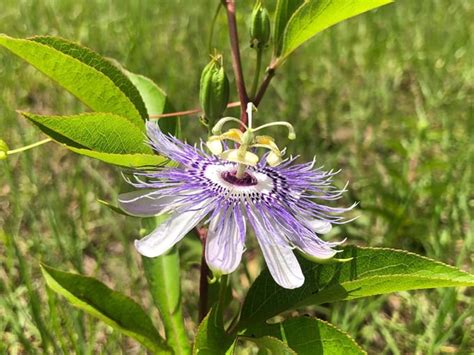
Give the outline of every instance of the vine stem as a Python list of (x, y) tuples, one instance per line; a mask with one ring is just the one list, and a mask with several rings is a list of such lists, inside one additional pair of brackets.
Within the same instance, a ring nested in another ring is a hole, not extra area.
[(199, 324), (204, 319), (207, 314), (208, 310), (208, 294), (209, 282), (208, 284), (209, 269), (206, 262), (205, 253), (206, 244), (207, 236), (207, 228), (198, 228), (197, 232), (202, 244), (202, 252), (200, 270), (199, 298)]
[[(238, 34), (235, 7), (235, 0), (222, 0), (222, 3), (226, 10), (228, 22), (229, 35), (231, 48), (232, 59), (232, 63), (237, 89), (239, 95), (241, 110), (241, 115), (240, 119), (243, 124), (247, 124), (248, 119), (246, 109), (249, 100), (245, 85), (240, 54)], [(240, 128), (244, 131), (244, 126)]]
[(7, 154), (8, 155), (16, 154), (22, 152), (36, 147), (52, 141), (52, 139), (51, 138), (47, 138), (45, 139), (23, 147), (8, 151)]
[(253, 103), (256, 107), (259, 105), (269, 86), (270, 82), (275, 75), (276, 68), (277, 64), (274, 60), (266, 70), (265, 76), (254, 98), (253, 99)]
[[(157, 119), (171, 117), (190, 115), (202, 112), (202, 109), (198, 108), (199, 109), (195, 109), (183, 111), (168, 113), (161, 114), (149, 115), (149, 119)], [(227, 105), (227, 108), (230, 108), (240, 106), (240, 101), (235, 101), (237, 102), (232, 102)]]

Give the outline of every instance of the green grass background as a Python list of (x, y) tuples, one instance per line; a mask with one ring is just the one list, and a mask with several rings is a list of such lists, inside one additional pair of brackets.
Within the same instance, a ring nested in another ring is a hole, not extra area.
[[(257, 121), (288, 120), (296, 125), (298, 139), (288, 145), (288, 152), (310, 160), (314, 154), (327, 169), (342, 169), (336, 184), (350, 183), (344, 202), (360, 201), (356, 221), (336, 230), (334, 238), (348, 237), (348, 242), (361, 245), (394, 247), (413, 251), (471, 271), (474, 241), (472, 224), (473, 194), (473, 58), (474, 6), (471, 0), (400, 0), (393, 4), (348, 21), (322, 33), (298, 50), (279, 71), (256, 116)], [(138, 258), (132, 244), (139, 227), (137, 220), (116, 215), (96, 202), (97, 198), (113, 200), (124, 185), (119, 169), (75, 155), (52, 143), (0, 162), (0, 353), (145, 353), (140, 346), (72, 308), (45, 288), (38, 266), (40, 260), (57, 267), (91, 275), (128, 294), (153, 311)], [(198, 83), (201, 70), (208, 60), (207, 38), (216, 0), (144, 1), (1, 0), (0, 32), (19, 37), (41, 34), (57, 35), (74, 40), (124, 64), (130, 70), (153, 78), (169, 95), (177, 109), (198, 108)], [(463, 289), (442, 289), (381, 296), (306, 310), (328, 320), (352, 335), (370, 353), (393, 354), (468, 353), (474, 349), (471, 291)], [(0, 54), (0, 137), (14, 149), (45, 137), (18, 115), (16, 109), (40, 113), (78, 113), (85, 109), (79, 102), (40, 73), (2, 48)], [(249, 47), (245, 22), (251, 8), (251, 1), (239, 1), (239, 18), (244, 68), (250, 85), (256, 57)], [(197, 300), (195, 280), (198, 274), (196, 267), (186, 267), (183, 284), (188, 329), (193, 332)], [(224, 52), (225, 64), (231, 73), (225, 17), (220, 14), (214, 45)], [(184, 134), (192, 142), (205, 133), (194, 115), (182, 119)], [(260, 261), (258, 251), (246, 253), (250, 266)], [(284, 133), (275, 129), (274, 133), (285, 145)], [(237, 284), (241, 283), (240, 275), (233, 275)], [(274, 1), (266, 2), (273, 9)]]

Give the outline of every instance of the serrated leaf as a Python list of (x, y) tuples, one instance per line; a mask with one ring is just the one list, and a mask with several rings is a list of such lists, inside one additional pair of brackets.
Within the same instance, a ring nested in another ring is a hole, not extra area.
[(343, 355), (359, 355), (366, 354), (353, 339), (330, 323), (311, 317), (300, 317), (286, 320), (284, 322), (271, 324), (263, 323), (253, 327), (245, 332), (246, 337), (258, 337), (269, 336), (277, 338), (283, 341), (293, 350), (298, 354), (318, 355), (320, 354)]
[(31, 39), (17, 39), (0, 34), (0, 44), (41, 71), (74, 95), (85, 104), (95, 111), (115, 113), (124, 117), (140, 129), (144, 131), (144, 119), (147, 115), (143, 103), (140, 104), (140, 98), (137, 94), (135, 89), (126, 76), (100, 56), (88, 49), (62, 39), (47, 37), (38, 37)]
[(99, 152), (117, 154), (153, 154), (152, 150), (145, 142), (145, 135), (140, 129), (130, 122), (124, 117), (109, 113), (89, 113), (67, 116), (46, 116), (23, 112), (21, 113), (46, 134), (55, 140), (68, 146), (79, 149), (85, 148)]
[(300, 258), (300, 262), (305, 278), (305, 284), (298, 289), (290, 290), (282, 288), (274, 282), (268, 270), (264, 270), (252, 285), (244, 302), (239, 327), (243, 329), (254, 323), (262, 322), (284, 311), (306, 305), (314, 305), (400, 291), (441, 287), (474, 286), (474, 276), (451, 266), (411, 253), (399, 250), (380, 248), (364, 248), (352, 246), (347, 246), (337, 257), (341, 259), (352, 258), (350, 262), (341, 263), (319, 264)]
[[(150, 79), (142, 75), (135, 74), (128, 71), (124, 70), (125, 73), (138, 90), (145, 103), (149, 115), (158, 115), (172, 111), (173, 109), (165, 92)], [(179, 123), (179, 118), (175, 117), (160, 118), (158, 122), (161, 130), (165, 133), (170, 133), (176, 136)]]
[(298, 47), (318, 33), (342, 21), (370, 10), (388, 4), (394, 0), (307, 0), (292, 16), (288, 22), (283, 37), (282, 49), (280, 58), (284, 59)]
[(304, 0), (278, 0), (277, 3), (274, 18), (274, 31), (273, 35), (274, 41), (274, 57), (278, 57), (281, 52), (282, 46), (283, 37), (286, 26), (289, 20), (293, 14), (304, 2)]
[(129, 154), (107, 153), (87, 149), (83, 149), (65, 145), (65, 147), (74, 152), (88, 157), (100, 160), (106, 163), (122, 167), (129, 168), (138, 168), (155, 167), (160, 165), (164, 165), (170, 161), (167, 158), (159, 155), (142, 153)]
[(279, 339), (271, 336), (263, 336), (261, 337), (243, 337), (243, 339), (250, 341), (254, 343), (258, 346), (259, 350), (258, 354), (267, 355), (294, 355), (299, 354), (289, 347), (286, 343)]
[(206, 355), (224, 354), (232, 347), (234, 340), (229, 337), (225, 332), (223, 327), (222, 318), (219, 317), (219, 313), (214, 306), (200, 324), (197, 331), (193, 348), (193, 354)]
[(100, 319), (113, 328), (135, 339), (152, 351), (159, 353), (171, 353), (170, 349), (166, 346), (150, 319), (141, 307), (131, 299), (124, 295), (109, 288), (97, 280), (92, 278), (60, 271), (45, 265), (41, 265), (42, 273), (46, 280), (48, 286), (53, 290), (64, 297), (74, 306)]

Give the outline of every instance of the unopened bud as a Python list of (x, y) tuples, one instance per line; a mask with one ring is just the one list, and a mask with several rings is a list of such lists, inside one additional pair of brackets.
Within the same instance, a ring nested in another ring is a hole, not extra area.
[(270, 34), (271, 30), (270, 25), (270, 17), (268, 12), (266, 8), (264, 8), (260, 0), (257, 0), (253, 9), (251, 17), (250, 30), (251, 43), (251, 47), (261, 49), (267, 46), (270, 39)]
[(217, 57), (211, 59), (211, 60), (202, 71), (200, 82), (200, 91), (199, 96), (200, 102), (204, 115), (204, 119), (207, 123), (209, 127), (213, 127), (217, 120), (221, 118), (227, 106), (229, 99), (229, 83), (222, 64), (222, 56)]
[(3, 160), (7, 158), (8, 152), (9, 149), (7, 143), (2, 140), (0, 140), (0, 160)]

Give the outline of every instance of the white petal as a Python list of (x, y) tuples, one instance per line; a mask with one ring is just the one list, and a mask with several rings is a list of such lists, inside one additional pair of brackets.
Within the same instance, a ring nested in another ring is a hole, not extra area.
[(332, 228), (332, 224), (329, 222), (317, 219), (313, 219), (315, 220), (311, 220), (307, 221), (308, 226), (315, 232), (321, 234), (325, 234), (330, 232)]
[(253, 213), (252, 212), (253, 217), (251, 220), (256, 233), (257, 239), (264, 256), (266, 263), (271, 274), (276, 283), (285, 288), (290, 289), (301, 287), (303, 284), (305, 279), (300, 266), (290, 246), (286, 244), (275, 228), (271, 231), (263, 226), (262, 220)]
[(205, 217), (209, 210), (208, 208), (200, 208), (197, 206), (195, 210), (189, 211), (178, 211), (172, 214), (169, 220), (158, 226), (152, 233), (140, 240), (135, 240), (135, 246), (139, 253), (147, 257), (156, 257), (164, 253), (180, 240)]
[(224, 210), (216, 215), (212, 220), (210, 224), (206, 244), (206, 250), (205, 254), (207, 264), (214, 273), (219, 274), (228, 274), (234, 271), (240, 263), (244, 249), (245, 233), (245, 221), (237, 207), (234, 211), (229, 208), (227, 212)]
[(118, 200), (120, 208), (131, 215), (141, 217), (150, 217), (167, 211), (173, 203), (175, 197), (164, 196), (166, 197), (159, 196), (160, 191), (147, 189), (145, 190), (141, 190), (120, 194)]

